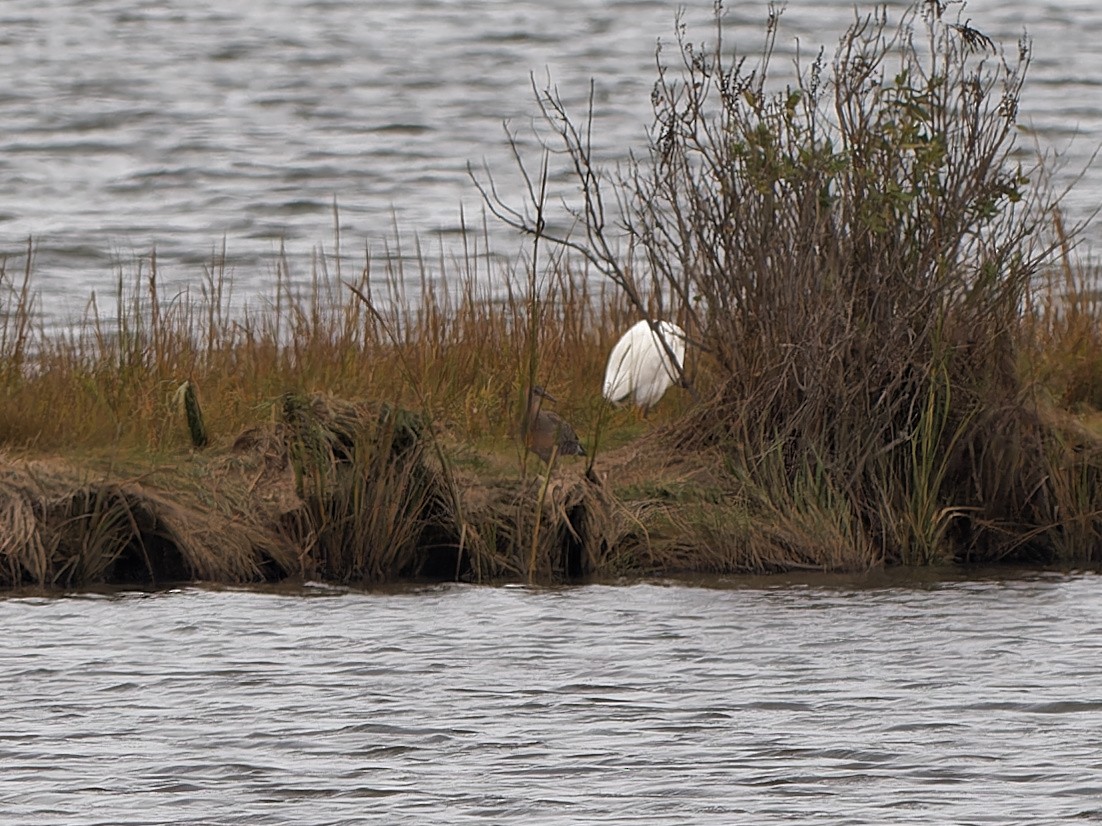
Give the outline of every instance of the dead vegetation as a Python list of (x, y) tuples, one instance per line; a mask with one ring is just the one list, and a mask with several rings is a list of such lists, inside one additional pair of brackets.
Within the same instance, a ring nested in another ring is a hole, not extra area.
[[(1098, 315), (1084, 280), (1076, 280), (1056, 195), (1047, 189), (1043, 159), (1026, 166), (1019, 143), (1018, 104), (1031, 57), (1027, 39), (1004, 51), (970, 24), (957, 4), (922, 2), (895, 16), (886, 8), (858, 14), (831, 58), (825, 51), (797, 60), (794, 71), (774, 65), (773, 48), (783, 23), (780, 6), (770, 9), (763, 52), (746, 54), (724, 42), (721, 6), (710, 41), (696, 41), (680, 26), (672, 59), (660, 61), (649, 150), (622, 169), (606, 170), (591, 152), (589, 116), (574, 117), (553, 87), (540, 92), (548, 152), (569, 159), (581, 197), (570, 207), (578, 232), (543, 240), (585, 258), (643, 313), (652, 305), (690, 331), (694, 350), (710, 365), (713, 392), (679, 423), (668, 444), (674, 451), (718, 450), (729, 459), (731, 487), (756, 525), (745, 553), (757, 567), (929, 564), (955, 560), (1064, 559), (1097, 562), (1102, 516), (1096, 451), (1079, 449), (1030, 372), (1039, 365), (1063, 386), (1063, 401), (1088, 400), (1097, 373)], [(528, 217), (536, 211), (494, 201), (498, 216), (534, 236), (545, 231)], [(1063, 271), (1070, 287), (1036, 317), (1046, 286)], [(1047, 353), (1067, 345), (1069, 358), (1047, 362), (1034, 348), (1048, 334)], [(715, 536), (739, 536), (737, 524), (712, 515)], [(605, 219), (615, 203), (621, 225)]]
[(0, 546), (0, 584), (7, 586), (29, 585), (71, 587), (97, 583), (157, 583), (192, 580), (238, 583), (280, 579), (293, 569), (295, 554), (292, 544), (271, 530), (258, 530), (256, 513), (211, 504), (176, 484), (167, 491), (136, 481), (90, 478), (89, 470), (56, 460), (17, 462), (6, 461), (0, 465), (0, 517), (3, 525)]
[[(586, 135), (550, 92), (540, 99), (558, 149), (579, 175), (578, 235), (550, 237), (538, 176), (528, 176), (534, 203), (524, 210), (489, 204), (534, 241), (513, 266), (495, 262), (471, 231), (461, 260), (434, 262), (396, 248), (346, 277), (337, 258), (321, 255), (306, 278), (279, 266), (274, 294), (234, 313), (222, 255), (210, 263), (199, 296), (162, 297), (155, 256), (119, 285), (113, 312), (103, 316), (94, 296), (86, 317), (61, 330), (36, 326), (33, 244), (0, 272), (0, 547), (0, 585), (76, 586), (96, 582), (160, 583), (196, 579), (238, 583), (293, 578), (365, 583), (402, 579), (551, 582), (596, 576), (866, 569), (880, 565), (1003, 561), (1090, 566), (1102, 552), (1102, 443), (1092, 427), (1102, 390), (1096, 267), (1078, 263), (1040, 169), (1022, 169), (1014, 143), (1017, 101), (1029, 59), (1027, 44), (1007, 57), (981, 36), (965, 37), (940, 4), (922, 2), (891, 26), (884, 10), (858, 19), (831, 61), (821, 54), (782, 84), (770, 75), (771, 46), (756, 64), (724, 49), (721, 18), (711, 49), (679, 39), (677, 61), (659, 71), (651, 151), (612, 177), (590, 155)], [(605, 357), (616, 338), (640, 317), (673, 319), (691, 333), (684, 387), (668, 394), (650, 420), (610, 407), (598, 396)], [(536, 379), (564, 401), (556, 410), (581, 433), (588, 458), (557, 457), (540, 469), (515, 438), (528, 386)], [(767, 20), (768, 44), (777, 36), (780, 17)]]

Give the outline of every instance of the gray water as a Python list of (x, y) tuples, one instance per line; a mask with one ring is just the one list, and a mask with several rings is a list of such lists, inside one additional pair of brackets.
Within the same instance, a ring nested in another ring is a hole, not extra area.
[(298, 593), (199, 590), (0, 600), (0, 822), (15, 824), (410, 824), (443, 823), (547, 824), (918, 823), (990, 824), (1102, 822), (1102, 598), (1098, 576), (1041, 576), (949, 582), (783, 582), (723, 587), (651, 584), (543, 590), (457, 586), (373, 594), (309, 587)]
[[(0, 249), (18, 269), (28, 236), (38, 244), (37, 270), (44, 311), (69, 317), (80, 312), (91, 289), (111, 292), (118, 274), (136, 275), (139, 260), (155, 247), (166, 292), (197, 286), (223, 238), (237, 294), (269, 293), (281, 244), (297, 277), (307, 277), (315, 249), (334, 254), (336, 203), (346, 267), (356, 268), (369, 248), (375, 258), (395, 254), (394, 235), (419, 238), (430, 258), (455, 253), (462, 209), (467, 226), (479, 226), (481, 202), (466, 169), (485, 164), (507, 197), (518, 204), (521, 187), (502, 124), (515, 131), (532, 165), (539, 163), (531, 132), (536, 108), (528, 77), (555, 84), (576, 113), (584, 106), (591, 79), (595, 81), (596, 150), (610, 164), (645, 146), (657, 38), (671, 42), (677, 4), (668, 0), (414, 0), (384, 4), (349, 0), (152, 0), (3, 0), (0, 11), (0, 220)], [(1102, 135), (1102, 5), (1090, 0), (973, 0), (966, 14), (972, 24), (1011, 47), (1024, 29), (1034, 38), (1035, 60), (1022, 111), (1023, 147), (1062, 151), (1067, 164), (1057, 181), (1066, 182), (1086, 166)], [(782, 54), (833, 44), (854, 13), (851, 0), (790, 0), (778, 48)], [(729, 2), (727, 43), (745, 54), (759, 51), (766, 2)], [(1090, 169), (1067, 202), (1073, 220), (1089, 214), (1101, 201), (1102, 173)], [(693, 0), (684, 13), (692, 40), (709, 40), (712, 0)], [(507, 259), (518, 254), (521, 242), (501, 225), (491, 224), (492, 247)]]

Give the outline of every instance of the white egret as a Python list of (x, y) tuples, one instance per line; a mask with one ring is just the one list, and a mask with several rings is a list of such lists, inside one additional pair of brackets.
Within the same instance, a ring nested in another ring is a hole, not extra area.
[(557, 451), (557, 455), (586, 455), (584, 448), (579, 441), (576, 433), (571, 425), (555, 412), (541, 409), (543, 398), (553, 403), (558, 401), (540, 386), (533, 386), (528, 390), (527, 409), (527, 429), (524, 436), (526, 447), (540, 457), (545, 463), (549, 464), (552, 453)]
[[(631, 398), (645, 413), (659, 401), (667, 389), (680, 378), (680, 368), (684, 363), (686, 335), (680, 327), (668, 321), (657, 322), (653, 330), (648, 321), (644, 320), (632, 326), (620, 339), (611, 351), (604, 380), (603, 395), (609, 402), (620, 404)], [(677, 362), (671, 362), (670, 352)]]

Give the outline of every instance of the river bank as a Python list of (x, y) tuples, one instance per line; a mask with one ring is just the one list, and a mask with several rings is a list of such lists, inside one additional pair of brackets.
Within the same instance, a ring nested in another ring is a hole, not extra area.
[[(232, 584), (313, 580), (358, 585), (405, 581), (522, 582), (546, 584), (620, 577), (659, 577), (683, 574), (761, 574), (804, 571), (857, 572), (898, 565), (841, 500), (831, 501), (824, 490), (791, 491), (787, 501), (767, 498), (719, 452), (676, 455), (667, 448), (672, 430), (658, 428), (600, 456), (590, 470), (583, 459), (557, 462), (551, 469), (511, 448), (477, 455), (450, 437), (427, 432), (419, 416), (384, 405), (354, 404), (323, 395), (282, 397), (275, 419), (254, 425), (223, 446), (159, 456), (87, 451), (82, 459), (7, 454), (0, 463), (0, 587), (74, 588), (98, 584), (154, 586), (191, 581)], [(1092, 566), (1099, 561), (1097, 545), (1073, 545), (1070, 527), (1053, 521), (1046, 529), (1024, 530), (1008, 544), (957, 548), (958, 555), (924, 563)], [(956, 536), (966, 536), (963, 513)], [(1086, 441), (1071, 452), (1081, 456)]]
[[(38, 315), (33, 241), (22, 259), (0, 260), (0, 441), (14, 458), (4, 465), (0, 585), (201, 579), (235, 582), (293, 577), (367, 583), (409, 578), (554, 582), (589, 576), (790, 571), (989, 563), (1093, 565), (1102, 553), (1102, 441), (1089, 424), (1102, 403), (1101, 269), (1076, 248), (1083, 227), (1068, 226), (1044, 158), (1025, 166), (1018, 105), (1032, 57), (1027, 41), (1007, 50), (944, 3), (917, 3), (891, 16), (883, 9), (858, 18), (842, 36), (833, 58), (775, 70), (782, 14), (768, 15), (763, 53), (751, 63), (719, 47), (726, 20), (717, 6), (713, 48), (676, 33), (680, 59), (657, 74), (649, 151), (614, 174), (592, 153), (592, 124), (551, 87), (536, 91), (538, 149), (511, 147), (526, 194), (513, 202), (488, 168), (474, 176), (487, 212), (526, 239), (507, 263), (490, 251), (487, 231), (462, 226), (463, 257), (430, 259), (419, 241), (389, 245), (354, 272), (340, 251), (339, 215), (331, 255), (320, 247), (307, 276), (281, 257), (270, 292), (240, 307), (224, 249), (205, 266), (197, 287), (166, 297), (155, 252), (119, 280), (113, 303), (92, 293), (82, 317), (47, 331)], [(686, 356), (653, 417), (614, 408), (599, 393), (612, 344), (639, 319), (670, 321), (685, 331)], [(586, 458), (557, 457), (547, 469), (517, 444), (529, 389), (539, 384), (561, 401), (555, 412), (579, 431)], [(575, 178), (574, 201), (554, 203), (547, 189), (553, 157)]]

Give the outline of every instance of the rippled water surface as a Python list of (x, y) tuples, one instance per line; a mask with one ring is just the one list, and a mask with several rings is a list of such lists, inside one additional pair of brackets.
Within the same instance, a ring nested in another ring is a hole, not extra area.
[[(535, 108), (528, 76), (553, 80), (569, 103), (580, 108), (594, 79), (597, 122), (594, 137), (600, 155), (611, 162), (644, 145), (658, 37), (671, 41), (675, 11), (683, 5), (692, 40), (710, 39), (711, 0), (683, 4), (659, 0), (410, 0), (398, 3), (364, 3), (357, 0), (155, 0), (136, 4), (128, 0), (5, 0), (0, 5), (0, 120), (0, 251), (19, 256), (28, 235), (38, 240), (37, 279), (48, 312), (79, 312), (90, 289), (111, 290), (117, 272), (135, 273), (137, 258), (157, 247), (162, 280), (176, 288), (200, 282), (203, 264), (224, 238), (238, 293), (270, 292), (275, 255), (283, 243), (296, 273), (305, 275), (315, 246), (335, 247), (333, 203), (340, 205), (342, 249), (353, 265), (370, 246), (378, 256), (395, 223), (404, 234), (417, 233), (433, 255), (458, 229), (461, 205), (476, 225), (480, 201), (467, 175), (467, 163), (487, 164), (507, 196), (520, 189), (501, 124), (507, 120), (526, 145)], [(1035, 60), (1022, 111), (1024, 146), (1064, 150), (1069, 175), (1086, 165), (1102, 136), (1102, 5), (1091, 0), (973, 0), (966, 15), (975, 26), (1011, 46), (1024, 29), (1034, 38)], [(831, 47), (854, 13), (851, 0), (789, 0), (778, 50), (790, 54), (798, 37), (806, 55), (822, 42)], [(729, 3), (727, 43), (744, 52), (758, 51), (766, 1)], [(1090, 170), (1068, 202), (1073, 216), (1082, 217), (1101, 202), (1102, 174)], [(490, 228), (495, 248), (512, 257), (519, 244), (505, 229)]]
[(169, 593), (2, 599), (0, 663), (0, 822), (26, 824), (683, 823), (1043, 823), (1102, 821), (1102, 598), (1098, 576), (1028, 578), (879, 586), (788, 584), (722, 588), (650, 585), (539, 590), (455, 586), (420, 591), (364, 594), (315, 589), (296, 594), (186, 590)]

